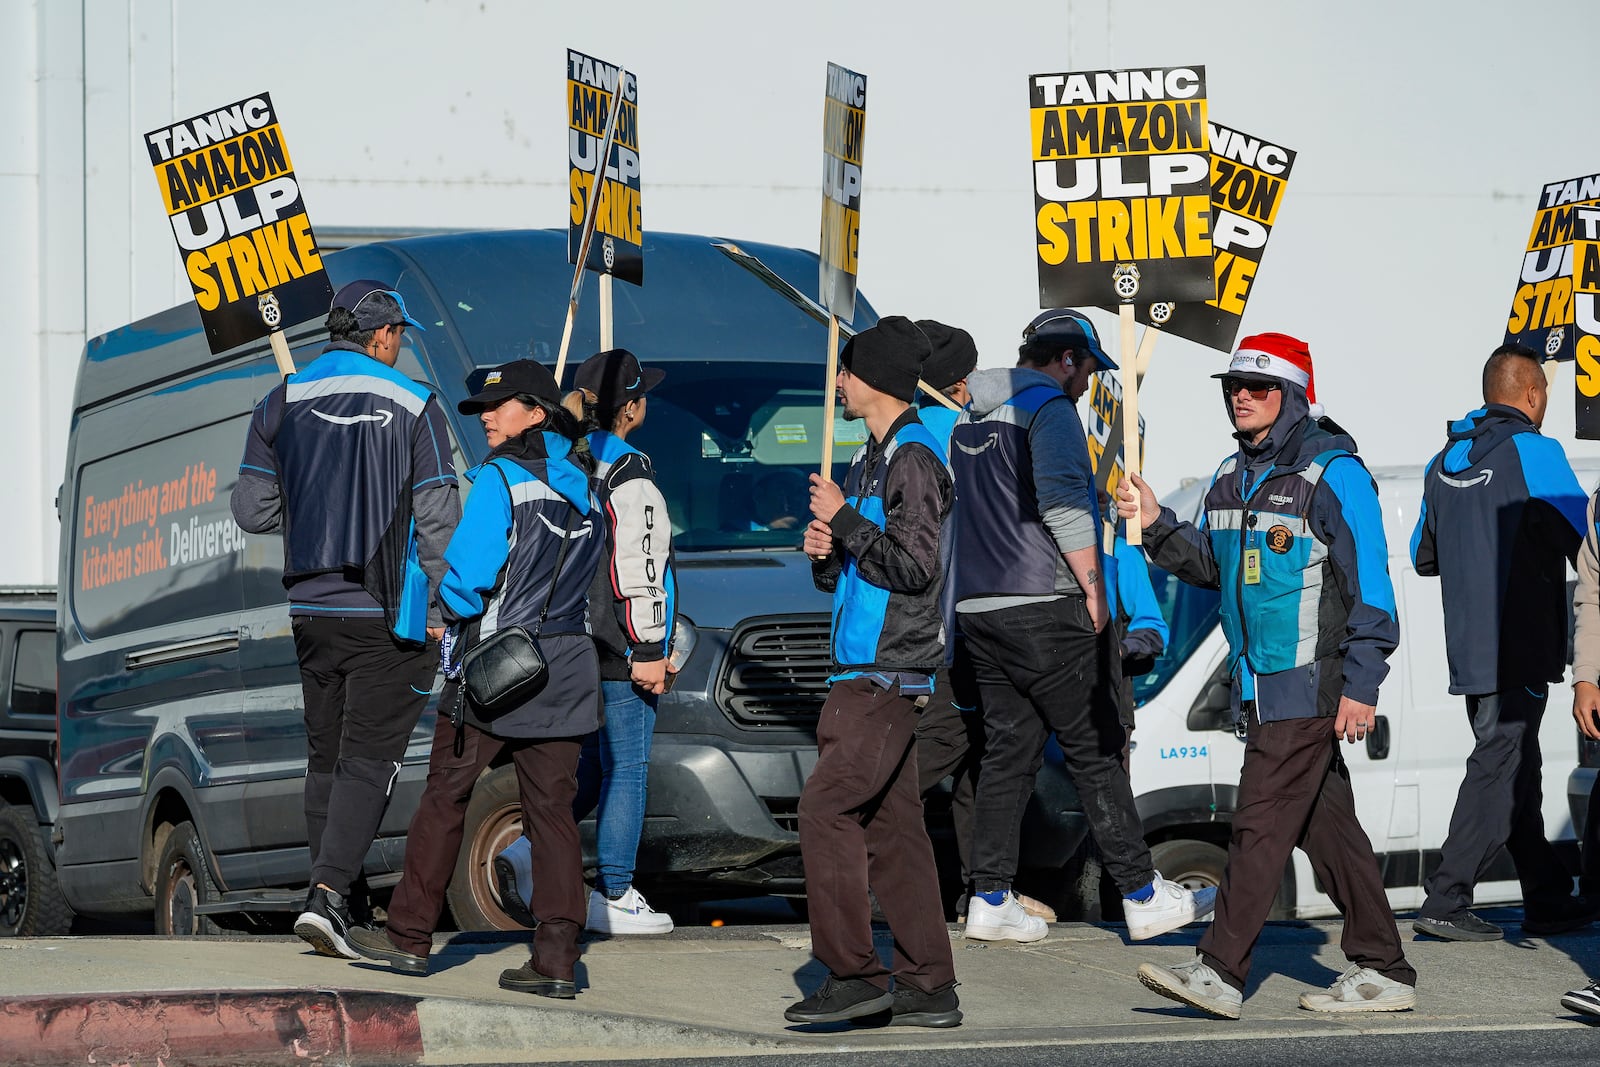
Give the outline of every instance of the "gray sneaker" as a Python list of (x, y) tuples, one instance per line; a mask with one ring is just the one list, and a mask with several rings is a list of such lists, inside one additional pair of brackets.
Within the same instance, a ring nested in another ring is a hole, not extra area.
[(1416, 996), (1414, 987), (1391, 980), (1368, 968), (1352, 965), (1325, 992), (1305, 993), (1299, 999), (1300, 1007), (1315, 1012), (1334, 1013), (1406, 1011), (1415, 1007)]
[(1503, 939), (1504, 934), (1501, 928), (1480, 918), (1470, 911), (1464, 911), (1447, 919), (1430, 918), (1419, 915), (1413, 922), (1413, 930), (1418, 933), (1449, 941), (1483, 942)]
[(1141, 983), (1163, 997), (1193, 1006), (1213, 1016), (1237, 1020), (1241, 1016), (1242, 994), (1224, 981), (1197, 956), (1191, 960), (1168, 968), (1148, 963), (1140, 965), (1138, 976)]

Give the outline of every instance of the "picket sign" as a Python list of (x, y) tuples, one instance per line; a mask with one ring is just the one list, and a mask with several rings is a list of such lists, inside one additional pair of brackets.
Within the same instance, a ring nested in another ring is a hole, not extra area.
[[(605, 178), (605, 171), (615, 137), (618, 118), (622, 111), (622, 100), (627, 82), (626, 68), (619, 68), (618, 83), (609, 110), (607, 125), (599, 152), (596, 158), (595, 181), (587, 203), (582, 233), (579, 244), (567, 311), (554, 376), (559, 389), (567, 359), (587, 261), (589, 247), (593, 236), (598, 215), (599, 191)], [(606, 318), (602, 314), (602, 330)], [(608, 281), (609, 275), (601, 275)]]

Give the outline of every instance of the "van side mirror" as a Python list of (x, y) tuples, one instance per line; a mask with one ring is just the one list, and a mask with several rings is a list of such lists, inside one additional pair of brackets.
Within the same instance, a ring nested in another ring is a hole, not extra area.
[(1189, 730), (1198, 732), (1221, 731), (1232, 731), (1234, 727), (1231, 694), (1231, 677), (1228, 670), (1228, 663), (1225, 658), (1219, 665), (1196, 698), (1187, 715), (1186, 725)]

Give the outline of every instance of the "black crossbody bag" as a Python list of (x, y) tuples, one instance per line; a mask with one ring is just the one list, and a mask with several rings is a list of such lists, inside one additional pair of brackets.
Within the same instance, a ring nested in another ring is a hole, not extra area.
[[(531, 630), (522, 626), (513, 626), (497, 631), (465, 653), (462, 659), (462, 687), (477, 708), (491, 716), (503, 713), (537, 696), (548, 682), (548, 666), (536, 640), (546, 619), (570, 543), (570, 522), (563, 529), (552, 579), (539, 615)], [(578, 514), (574, 506), (570, 512)]]

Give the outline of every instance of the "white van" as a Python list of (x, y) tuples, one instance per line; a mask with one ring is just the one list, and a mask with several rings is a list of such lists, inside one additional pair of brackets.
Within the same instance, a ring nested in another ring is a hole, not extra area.
[[(1422, 496), (1422, 467), (1373, 468), (1380, 497), (1402, 635), (1377, 706), (1380, 726), (1364, 743), (1340, 746), (1348, 764), (1360, 819), (1378, 857), (1389, 900), (1395, 911), (1416, 909), (1425, 899), (1424, 882), (1436, 867), (1473, 741), (1463, 697), (1450, 694), (1439, 580), (1414, 573), (1408, 550)], [(1233, 730), (1225, 677), (1226, 643), (1216, 618), (1217, 593), (1187, 586), (1152, 566), (1151, 577), (1172, 631), (1167, 653), (1152, 672), (1134, 681), (1139, 706), (1131, 762), (1132, 782), (1156, 863), (1164, 875), (1193, 886), (1218, 884), (1223, 868), (1245, 744)], [(1570, 718), (1571, 688), (1567, 680), (1551, 686), (1541, 737), (1544, 765), (1543, 811), (1546, 835), (1576, 870), (1577, 837), (1569, 807), (1567, 779), (1578, 760), (1577, 733)], [(1272, 917), (1315, 918), (1338, 914), (1315, 879), (1307, 856), (1296, 849)], [(1474, 894), (1475, 906), (1519, 902), (1521, 891), (1508, 855), (1502, 850)], [(1189, 481), (1163, 501), (1181, 517), (1196, 517), (1210, 478)], [(1600, 478), (1600, 462), (1582, 458), (1574, 463), (1580, 485), (1590, 487)]]

